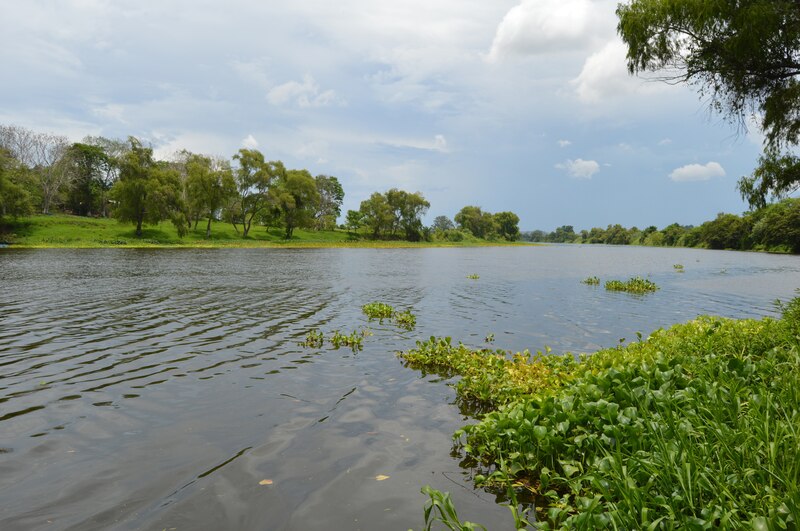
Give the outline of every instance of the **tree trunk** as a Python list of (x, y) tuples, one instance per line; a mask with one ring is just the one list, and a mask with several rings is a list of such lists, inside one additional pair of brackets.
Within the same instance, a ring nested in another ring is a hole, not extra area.
[(211, 227), (212, 219), (210, 216), (208, 219), (208, 222), (206, 230), (206, 234), (205, 238), (208, 239), (210, 238), (211, 232)]

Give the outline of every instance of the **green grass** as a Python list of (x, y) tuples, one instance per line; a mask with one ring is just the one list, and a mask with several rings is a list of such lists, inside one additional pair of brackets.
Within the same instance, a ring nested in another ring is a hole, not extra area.
[(212, 223), (210, 240), (205, 238), (205, 223), (202, 219), (196, 230), (192, 228), (187, 236), (181, 239), (170, 222), (144, 227), (142, 238), (136, 238), (134, 225), (121, 223), (113, 219), (91, 218), (66, 215), (39, 215), (8, 222), (4, 231), (0, 233), (0, 242), (6, 242), (20, 248), (38, 248), (183, 247), (187, 248), (224, 247), (246, 248), (251, 247), (317, 248), (338, 247), (393, 248), (448, 247), (515, 245), (503, 242), (434, 242), (380, 241), (356, 239), (346, 231), (319, 231), (296, 229), (291, 240), (283, 239), (284, 231), (279, 228), (268, 229), (262, 226), (253, 226), (247, 238), (243, 238), (229, 223), (217, 222)]
[(510, 357), (500, 351), (477, 351), (435, 337), (400, 356), (413, 367), (461, 377), (455, 388), (460, 401), (481, 401), (489, 411), (477, 424), (467, 425), (455, 434), (456, 446), (488, 476), (512, 477), (538, 499), (536, 514), (540, 529), (796, 529), (800, 523), (800, 298), (784, 307), (781, 319), (739, 320), (705, 317), (653, 333), (647, 340), (605, 350), (580, 358), (517, 354)]

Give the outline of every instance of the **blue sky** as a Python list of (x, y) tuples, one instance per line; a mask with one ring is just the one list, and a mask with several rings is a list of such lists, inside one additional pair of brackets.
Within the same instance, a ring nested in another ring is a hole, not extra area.
[(714, 114), (692, 88), (629, 77), (625, 69), (625, 49), (616, 34), (615, 1), (565, 0), (300, 0), (296, 1), (120, 0), (9, 0), (0, 4), (0, 62), (4, 67), (0, 92), (0, 123), (64, 134), (76, 141), (86, 135), (137, 136), (152, 143), (159, 157), (166, 158), (179, 149), (230, 157), (241, 147), (257, 147), (267, 158), (283, 160), (288, 166), (338, 176), (346, 191), (345, 209), (354, 208), (371, 193), (395, 187), (422, 192), (431, 203), (427, 221), (440, 214), (452, 217), (464, 205), (473, 204), (491, 212), (510, 210), (520, 215), (522, 229), (548, 229), (569, 223), (579, 229), (618, 223), (628, 226), (699, 224), (722, 211), (740, 213), (747, 209), (735, 189), (736, 181), (754, 168), (762, 141), (756, 127), (744, 132)]

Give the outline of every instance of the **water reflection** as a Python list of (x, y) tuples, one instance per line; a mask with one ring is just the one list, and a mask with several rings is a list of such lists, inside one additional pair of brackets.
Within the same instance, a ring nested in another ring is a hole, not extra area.
[[(191, 251), (105, 250), (1, 251), (0, 260), (0, 492), (5, 502), (0, 512), (0, 528), (161, 529), (168, 527), (200, 529), (410, 528), (421, 524), (422, 484), (451, 491), (464, 518), (489, 525), (507, 522), (507, 512), (487, 493), (473, 490), (466, 472), (450, 454), (450, 434), (465, 421), (440, 377), (405, 369), (394, 354), (431, 335), (447, 336), (480, 347), (488, 333), (496, 334), (492, 348), (515, 349), (552, 347), (555, 352), (594, 350), (703, 313), (750, 318), (774, 313), (773, 299), (788, 299), (800, 284), (800, 260), (796, 257), (689, 250), (557, 246), (507, 249), (346, 250), (205, 250)], [(580, 284), (579, 280), (595, 274), (603, 279), (648, 276), (662, 287), (658, 293), (639, 298)], [(308, 330), (349, 332), (367, 327), (375, 334), (364, 338), (363, 350), (301, 347)], [(415, 311), (418, 326), (412, 332), (366, 320), (359, 307), (374, 300)], [(674, 263), (685, 265), (685, 273), (676, 274)]]

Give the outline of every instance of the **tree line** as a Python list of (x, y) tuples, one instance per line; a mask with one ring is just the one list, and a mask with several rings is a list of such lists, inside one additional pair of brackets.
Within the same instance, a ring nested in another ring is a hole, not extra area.
[(539, 230), (522, 233), (522, 239), (526, 241), (539, 242), (685, 247), (697, 247), (713, 249), (760, 250), (800, 253), (800, 198), (788, 198), (745, 213), (741, 216), (727, 213), (719, 213), (716, 218), (698, 226), (671, 224), (662, 229), (652, 226), (642, 229), (636, 227), (626, 228), (618, 224), (576, 232), (571, 225), (560, 226), (550, 233)]
[(80, 216), (111, 217), (135, 225), (135, 236), (142, 237), (144, 225), (170, 221), (181, 237), (204, 223), (206, 239), (211, 237), (213, 222), (228, 222), (245, 239), (256, 226), (282, 229), (285, 238), (290, 239), (297, 228), (320, 230), (346, 230), (355, 238), (458, 241), (471, 238), (512, 240), (518, 237), (518, 217), (510, 211), (492, 215), (472, 206), (466, 207), (455, 217), (457, 225), (444, 216), (439, 216), (432, 227), (424, 226), (422, 219), (431, 205), (420, 192), (409, 192), (393, 188), (384, 193), (374, 193), (355, 210), (348, 211), (343, 224), (337, 225), (346, 193), (337, 177), (326, 175), (312, 176), (307, 169), (287, 169), (280, 160), (270, 161), (257, 149), (240, 149), (230, 160), (181, 150), (168, 161), (155, 159), (153, 149), (132, 136), (126, 141), (101, 137), (87, 137), (82, 142), (70, 143), (66, 137), (32, 131), (22, 127), (0, 125), (0, 227), (4, 219), (22, 217), (38, 211), (43, 214), (59, 211)]

